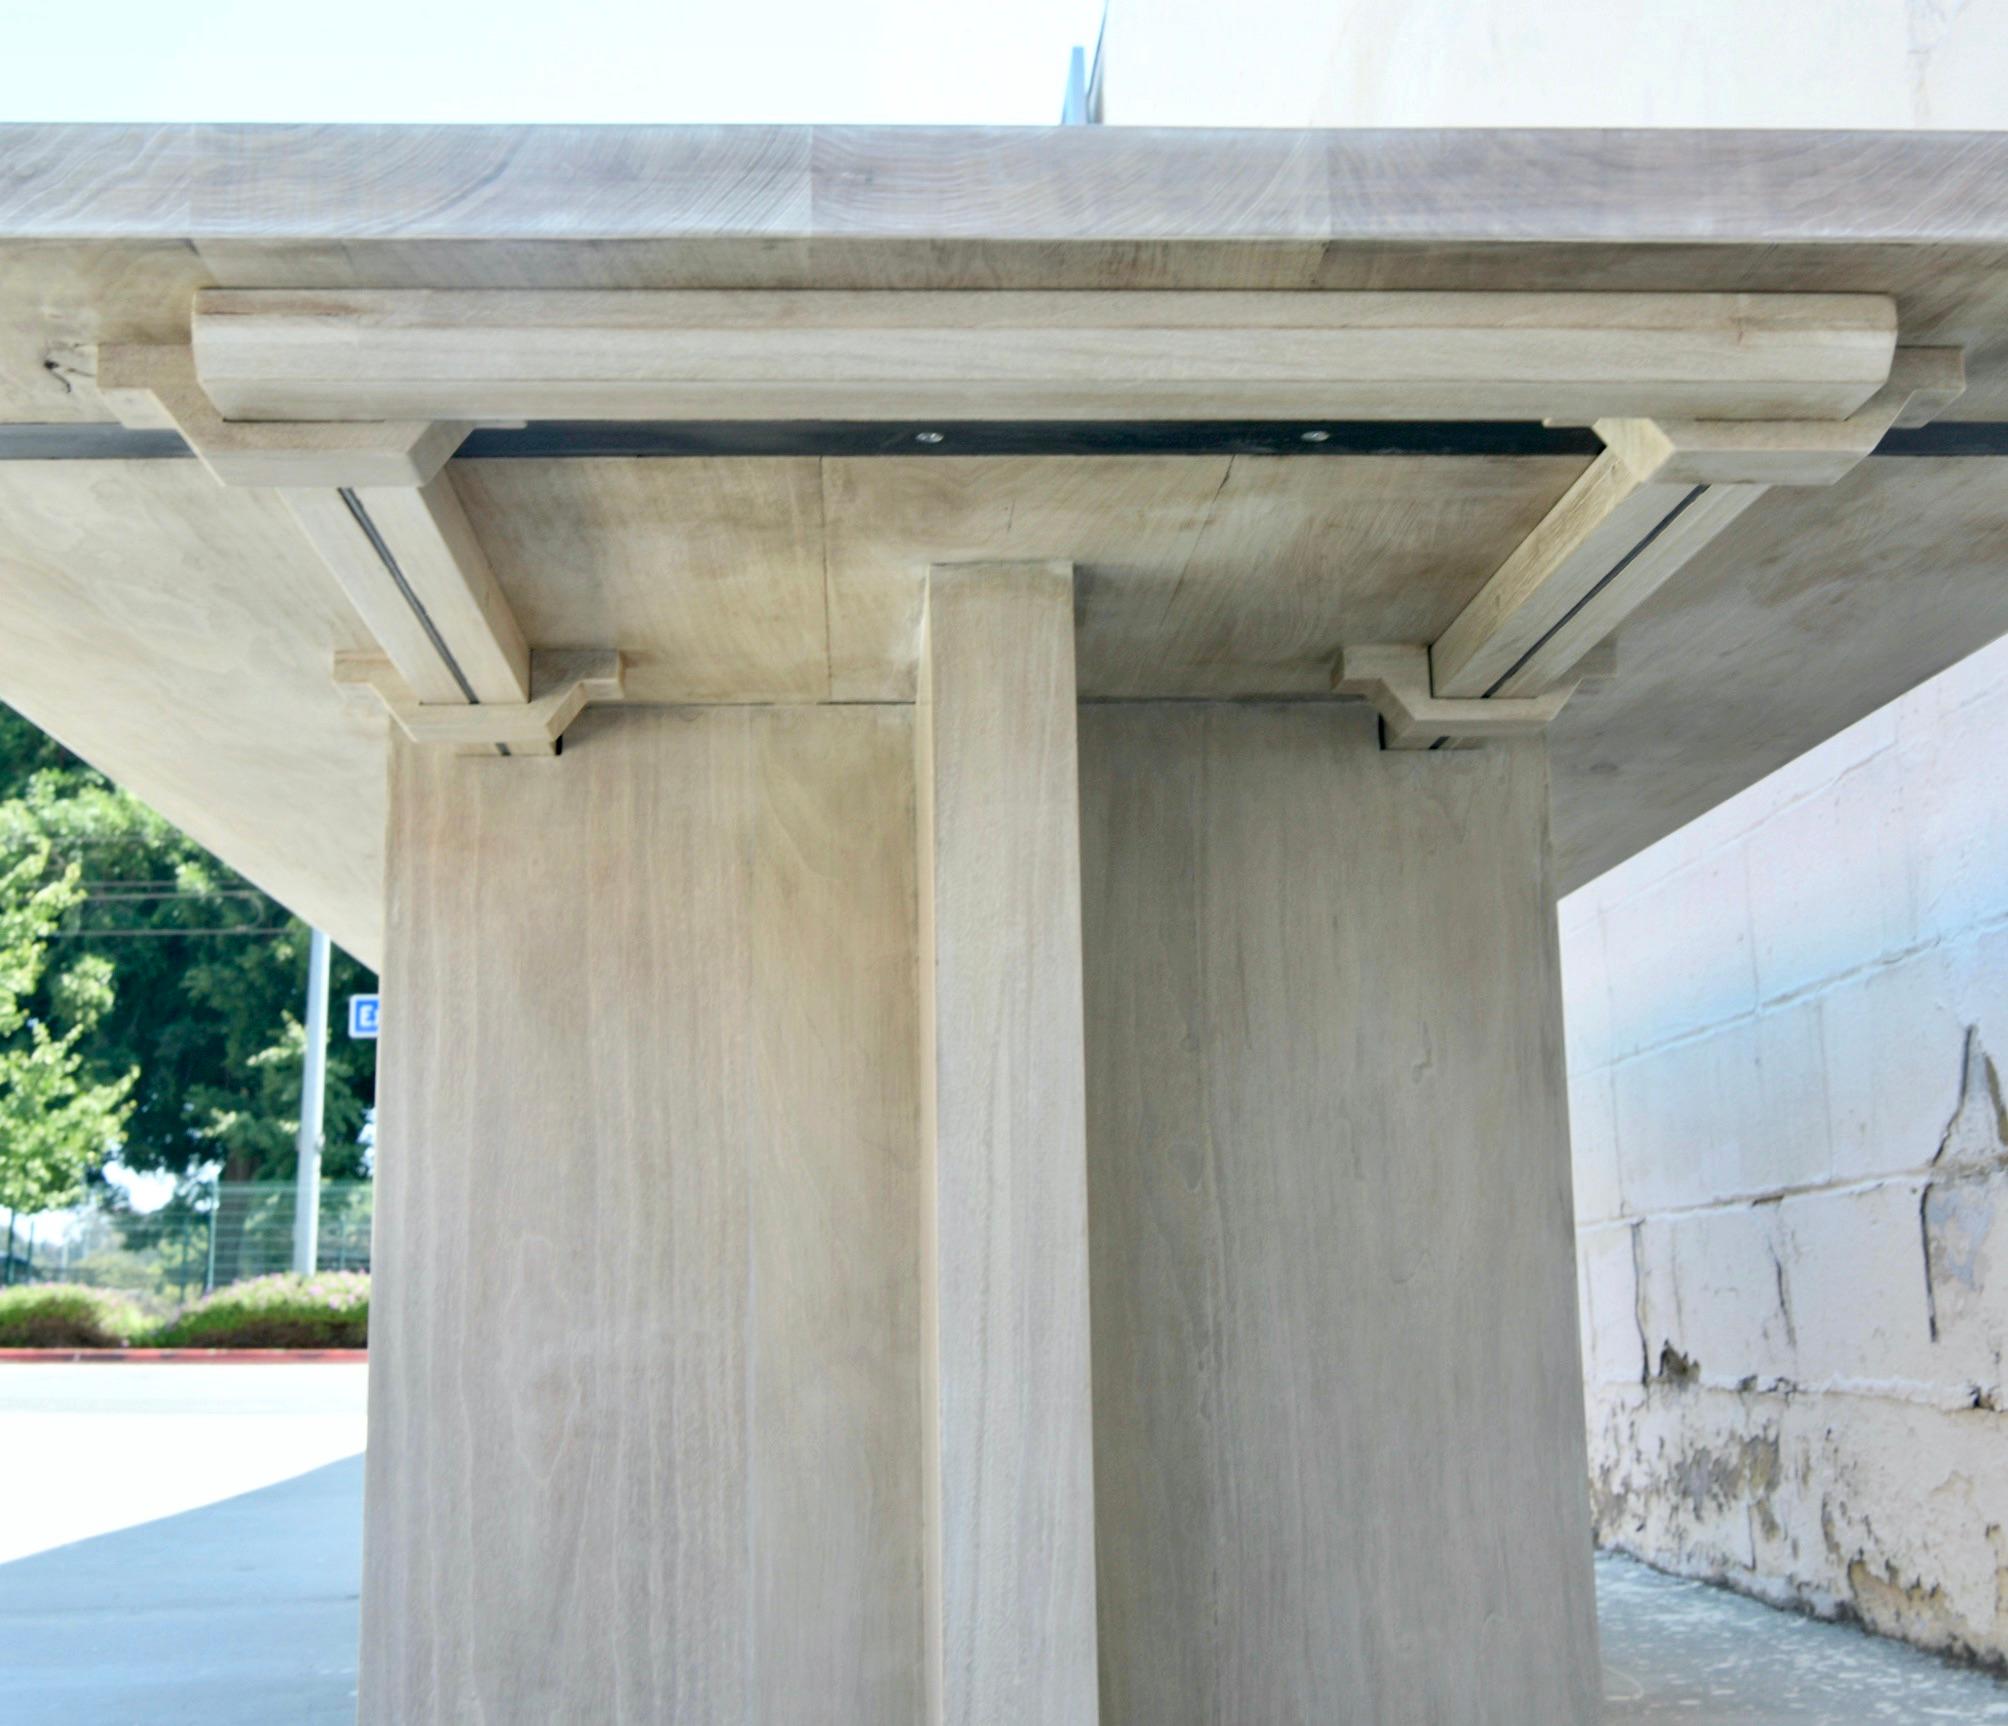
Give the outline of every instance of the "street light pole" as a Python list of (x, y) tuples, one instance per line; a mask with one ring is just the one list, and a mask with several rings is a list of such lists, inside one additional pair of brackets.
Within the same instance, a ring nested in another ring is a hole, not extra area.
[(311, 934), (305, 1022), (305, 1044), (299, 1124), (293, 1267), (301, 1275), (312, 1275), (315, 1270), (318, 1233), (320, 1168), (323, 1127), (329, 986), (329, 947), (327, 935), (317, 928)]

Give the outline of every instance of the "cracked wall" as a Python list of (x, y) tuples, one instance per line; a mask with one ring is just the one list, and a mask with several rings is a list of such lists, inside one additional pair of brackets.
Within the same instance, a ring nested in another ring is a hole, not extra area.
[(1675, 1571), (1997, 1666), (2008, 1658), (2008, 1111), (2001, 1074), (2008, 1055), (2008, 641), (1978, 654), (1563, 902), (1561, 913), (1592, 1497), (1599, 1541)]

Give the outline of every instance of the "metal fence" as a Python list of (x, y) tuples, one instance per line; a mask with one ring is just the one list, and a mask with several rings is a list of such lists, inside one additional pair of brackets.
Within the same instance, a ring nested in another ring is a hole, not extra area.
[[(120, 1289), (153, 1306), (181, 1305), (227, 1283), (292, 1269), (296, 1186), (290, 1182), (218, 1182), (181, 1191), (168, 1205), (140, 1214), (95, 1201), (58, 1216), (24, 1221), (10, 1235), (1, 1280), (8, 1282), (74, 1282)], [(366, 1181), (323, 1181), (320, 1191), (317, 1269), (369, 1270), (374, 1184)]]

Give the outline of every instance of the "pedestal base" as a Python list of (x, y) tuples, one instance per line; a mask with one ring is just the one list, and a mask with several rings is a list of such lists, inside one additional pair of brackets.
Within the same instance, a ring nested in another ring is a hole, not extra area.
[(1086, 705), (1074, 722), (1065, 582), (996, 572), (1016, 600), (931, 664), (930, 708), (635, 709), (581, 719), (557, 761), (478, 760), (401, 748), (394, 768), (361, 1710), (365, 1724), (1084, 1722), (1153, 1726), (1327, 1720), (1589, 1726), (1597, 1697), (1558, 996), (1540, 745), (1401, 756), (1378, 750), (1371, 715), (1343, 706)]

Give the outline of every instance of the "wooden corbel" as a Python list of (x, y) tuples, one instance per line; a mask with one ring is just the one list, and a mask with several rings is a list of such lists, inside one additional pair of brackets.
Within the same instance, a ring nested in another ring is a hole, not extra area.
[(1598, 419), (1594, 427), (1606, 448), (1431, 645), (1431, 688), (1442, 697), (1499, 698), (1534, 696), (1550, 688), (1773, 486), (1826, 486), (1840, 481), (1868, 456), (1893, 426), (1922, 424), (1963, 390), (1963, 359), (1957, 349), (1898, 348), (1883, 387), (1852, 415), (1832, 420)]
[(334, 679), (344, 690), (378, 701), (415, 744), (450, 747), (462, 753), (510, 755), (555, 755), (564, 732), (588, 705), (618, 703), (625, 698), (622, 654), (612, 650), (538, 650), (531, 655), (532, 694), (526, 703), (425, 703), (417, 700), (390, 660), (383, 654), (344, 652), (335, 654)]
[(1428, 749), (1439, 740), (1477, 740), (1540, 734), (1555, 717), (1575, 689), (1574, 681), (1533, 698), (1486, 699), (1439, 698), (1430, 691), (1429, 648), (1419, 645), (1370, 645), (1343, 649), (1332, 682), (1333, 692), (1361, 697), (1373, 705), (1382, 718), (1384, 746), (1390, 749)]
[(98, 391), (128, 425), (176, 429), (219, 483), (276, 490), (381, 651), (340, 657), (336, 678), (346, 686), (372, 690), (410, 736), (478, 753), (552, 754), (565, 727), (588, 702), (621, 699), (619, 654), (532, 654), (445, 467), (470, 426), (463, 422), (250, 422), (226, 420), (216, 412), (186, 346), (105, 344), (98, 351)]

